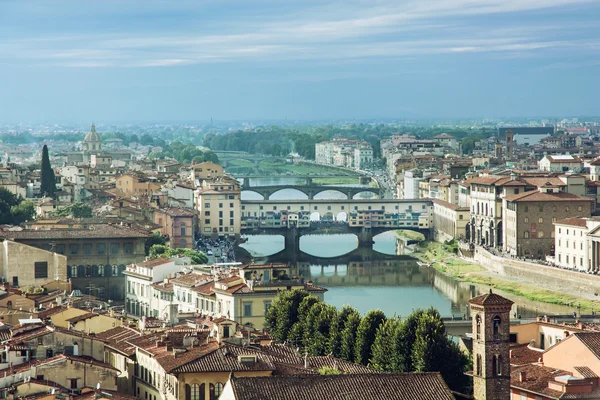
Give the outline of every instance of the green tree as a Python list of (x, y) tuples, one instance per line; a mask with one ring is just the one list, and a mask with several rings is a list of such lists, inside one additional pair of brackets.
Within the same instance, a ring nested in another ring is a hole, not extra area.
[(4, 187), (0, 187), (0, 224), (13, 224), (13, 215), (12, 208), (19, 204), (19, 199), (12, 193)]
[(31, 201), (23, 201), (19, 204), (11, 207), (12, 223), (18, 225), (24, 222), (34, 219), (35, 213), (35, 204)]
[(451, 389), (463, 392), (469, 392), (469, 381), (464, 374), (468, 366), (469, 362), (468, 358), (461, 352), (457, 345), (447, 337), (444, 324), (440, 317), (431, 313), (423, 313), (419, 318), (415, 334), (416, 338), (413, 345), (412, 354), (413, 364), (415, 372), (440, 372), (445, 381), (447, 382)]
[(55, 175), (50, 163), (48, 151), (48, 148), (45, 144), (42, 151), (41, 172), (41, 179), (40, 191), (43, 196), (55, 197), (54, 196), (57, 190), (56, 189), (56, 181)]
[(296, 347), (298, 346), (303, 347), (304, 345), (304, 338), (306, 326), (306, 319), (311, 309), (315, 304), (319, 303), (319, 299), (312, 295), (304, 298), (301, 302), (298, 309), (298, 318), (296, 322), (290, 330), (289, 335), (288, 333), (287, 341)]
[(360, 323), (356, 334), (355, 357), (355, 362), (361, 364), (367, 365), (367, 364), (371, 358), (371, 348), (375, 338), (375, 334), (378, 328), (386, 319), (385, 314), (380, 310), (370, 310), (363, 318)]
[(338, 368), (334, 367), (324, 366), (320, 368), (316, 371), (321, 375), (339, 375), (342, 373), (341, 372)]
[(150, 258), (156, 258), (160, 257), (169, 258), (180, 256), (186, 257), (190, 257), (192, 264), (202, 264), (207, 263), (208, 259), (205, 254), (199, 251), (191, 249), (185, 248), (177, 248), (173, 249), (166, 245), (155, 244), (150, 247), (149, 254)]
[(353, 362), (355, 358), (355, 353), (356, 337), (357, 331), (361, 321), (360, 314), (356, 313), (351, 313), (348, 317), (345, 324), (341, 334), (341, 338), (340, 355), (342, 359)]
[(150, 248), (154, 245), (163, 245), (167, 242), (166, 241), (162, 234), (158, 232), (154, 232), (151, 237), (146, 240), (145, 243), (145, 253), (147, 256), (150, 255)]
[(91, 218), (93, 214), (92, 213), (92, 208), (90, 205), (84, 204), (77, 202), (79, 203), (75, 203), (70, 206), (72, 218)]
[(325, 303), (319, 302), (312, 306), (306, 318), (305, 327), (304, 344), (309, 353), (313, 355), (325, 355), (329, 347), (329, 342), (331, 322), (337, 313), (335, 307), (326, 305)]
[(374, 341), (371, 350), (372, 355), (369, 363), (376, 369), (382, 371), (395, 371), (394, 355), (396, 351), (395, 340), (397, 333), (401, 325), (401, 321), (397, 318), (391, 318), (382, 323), (377, 329)]
[(303, 299), (310, 295), (306, 290), (284, 290), (276, 296), (267, 312), (265, 319), (265, 326), (276, 341), (282, 342), (287, 340), (288, 335), (293, 326), (298, 320), (298, 314), (299, 306)]
[(354, 314), (360, 318), (360, 314), (356, 310), (350, 306), (346, 305), (339, 310), (333, 319), (331, 323), (330, 335), (329, 342), (329, 352), (335, 357), (340, 357), (341, 353), (342, 341), (342, 334), (348, 320), (350, 316)]

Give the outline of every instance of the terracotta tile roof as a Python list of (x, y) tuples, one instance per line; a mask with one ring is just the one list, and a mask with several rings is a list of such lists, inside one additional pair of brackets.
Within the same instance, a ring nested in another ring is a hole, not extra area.
[(567, 225), (581, 227), (585, 228), (586, 226), (587, 228), (587, 220), (583, 218), (573, 217), (572, 218), (568, 218), (557, 221), (553, 224)]
[(207, 295), (213, 295), (214, 293), (213, 288), (214, 290), (214, 280), (213, 282), (209, 282), (205, 284), (197, 286), (191, 290), (193, 290), (193, 291)]
[(509, 306), (513, 304), (512, 301), (494, 293), (493, 294), (491, 288), (489, 293), (475, 297), (469, 300), (469, 304), (482, 305), (505, 305)]
[(578, 366), (580, 367), (573, 367), (576, 372), (582, 376), (580, 377), (587, 378), (598, 378), (598, 375), (595, 373), (588, 367)]
[(232, 376), (230, 380), (236, 400), (320, 400), (324, 398), (331, 400), (351, 400), (376, 399), (399, 400), (451, 400), (455, 399), (439, 373), (409, 373), (403, 374), (373, 373), (371, 374), (327, 375), (293, 375), (249, 378)]
[(446, 208), (456, 211), (469, 211), (469, 207), (461, 207), (443, 200), (437, 199), (433, 199), (432, 202), (436, 204), (438, 204)]
[(157, 259), (153, 259), (139, 263), (134, 264), (139, 267), (148, 268), (152, 269), (152, 268), (165, 264), (172, 262), (170, 259), (166, 258), (155, 258)]
[[(555, 399), (560, 399), (563, 392), (554, 390), (548, 388), (548, 383), (555, 380), (556, 376), (568, 375), (568, 372), (533, 364), (527, 364), (520, 366), (514, 366), (510, 368), (511, 382), (511, 387), (546, 396)], [(524, 382), (520, 382), (520, 372), (526, 372), (526, 378)]]
[(213, 282), (214, 280), (213, 276), (205, 274), (190, 273), (186, 274), (182, 274), (176, 278), (170, 280), (170, 283), (177, 285), (189, 287), (195, 286), (201, 284), (208, 282)]
[(512, 355), (510, 359), (510, 364), (515, 366), (529, 364), (538, 362), (539, 358), (542, 357), (542, 353), (534, 350), (529, 349), (528, 344), (524, 344), (520, 345), (516, 345), (510, 346), (510, 351)]
[(98, 315), (98, 314), (90, 312), (70, 318), (65, 320), (65, 321), (70, 323), (75, 324), (78, 322), (86, 320), (94, 317)]
[(168, 283), (160, 282), (155, 282), (157, 283), (153, 283), (152, 285), (155, 289), (160, 291), (165, 292), (173, 293), (173, 284), (169, 282)]
[[(247, 347), (243, 347), (227, 344), (224, 345), (197, 359), (187, 364), (181, 366), (171, 371), (173, 373), (222, 372), (264, 371), (274, 371), (276, 367), (270, 358), (258, 350)], [(250, 363), (243, 363), (239, 361), (238, 356), (256, 356), (256, 362)]]
[(118, 370), (110, 365), (103, 362), (98, 361), (91, 357), (77, 356), (71, 355), (61, 354), (38, 362), (37, 365), (38, 368), (50, 365), (59, 362), (67, 361), (78, 362), (86, 364), (91, 364), (95, 366), (113, 370), (118, 372)]
[(123, 226), (103, 225), (93, 225), (87, 229), (71, 228), (67, 229), (39, 230), (5, 231), (1, 232), (1, 236), (8, 239), (19, 241), (19, 240), (54, 239), (88, 239), (111, 238), (148, 238), (153, 234), (149, 231), (140, 229), (136, 229)]
[(505, 197), (505, 200), (513, 202), (548, 202), (563, 201), (567, 202), (578, 201), (584, 202), (585, 201), (589, 202), (593, 201), (593, 199), (565, 192), (549, 193), (543, 193), (535, 190), (525, 192)]
[(121, 326), (96, 334), (96, 338), (105, 341), (105, 345), (114, 349), (128, 356), (134, 355), (136, 351), (134, 346), (127, 342), (140, 336), (140, 332), (136, 330), (127, 327)]

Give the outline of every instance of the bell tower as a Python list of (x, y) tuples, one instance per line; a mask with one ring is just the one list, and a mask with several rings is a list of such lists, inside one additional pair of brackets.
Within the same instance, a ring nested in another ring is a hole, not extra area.
[(511, 396), (510, 389), (510, 360), (509, 348), (510, 326), (510, 313), (513, 302), (510, 300), (496, 294), (490, 289), (490, 293), (473, 298), (469, 301), (472, 318), (473, 344), (473, 387), (475, 400), (510, 400)]

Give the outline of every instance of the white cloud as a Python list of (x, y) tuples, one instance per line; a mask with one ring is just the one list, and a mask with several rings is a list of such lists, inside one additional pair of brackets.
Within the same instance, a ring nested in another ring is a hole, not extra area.
[[(15, 60), (33, 60), (68, 66), (97, 66), (150, 67), (250, 60), (259, 61), (314, 60), (345, 60), (367, 57), (423, 56), (437, 54), (502, 53), (514, 55), (549, 49), (576, 51), (600, 48), (598, 39), (556, 40), (554, 32), (563, 27), (558, 24), (530, 22), (521, 15), (521, 22), (507, 26), (499, 24), (489, 26), (478, 21), (479, 16), (492, 16), (496, 14), (520, 13), (551, 9), (555, 7), (585, 5), (592, 0), (412, 0), (401, 2), (391, 0), (369, 1), (349, 0), (343, 3), (329, 3), (275, 13), (271, 11), (252, 18), (223, 19), (220, 29), (206, 26), (175, 28), (169, 33), (159, 32), (142, 34), (124, 25), (121, 32), (94, 34), (89, 30), (62, 35), (0, 41), (0, 55), (10, 56)], [(197, 12), (189, 1), (183, 8), (191, 13)], [(167, 3), (152, 3), (156, 11)], [(118, 1), (110, 4), (119, 13)], [(110, 14), (100, 14), (99, 18), (110, 18)]]

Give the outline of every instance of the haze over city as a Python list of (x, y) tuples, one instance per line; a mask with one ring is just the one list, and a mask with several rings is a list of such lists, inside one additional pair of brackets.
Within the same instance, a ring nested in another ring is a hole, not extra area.
[(595, 95), (600, 89), (599, 27), (597, 23), (600, 7), (596, 1), (560, 0), (520, 1), (500, 0), (481, 2), (463, 0), (425, 1), (304, 1), (300, 2), (262, 1), (113, 1), (91, 2), (59, 1), (9, 1), (0, 2), (0, 91), (0, 112), (3, 122), (88, 122), (96, 119), (111, 122), (193, 121), (214, 119), (284, 119), (478, 117), (578, 115), (596, 115)]

